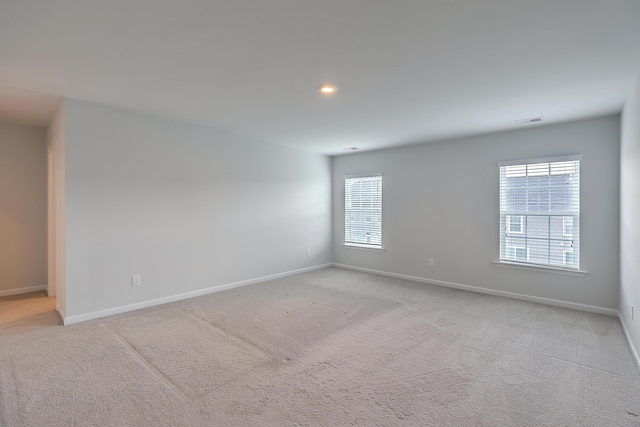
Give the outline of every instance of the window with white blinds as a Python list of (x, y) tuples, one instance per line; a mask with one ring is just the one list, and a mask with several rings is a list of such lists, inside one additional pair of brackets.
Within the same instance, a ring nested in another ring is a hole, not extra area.
[(364, 176), (345, 176), (345, 244), (365, 247), (382, 248), (382, 175), (378, 173)]
[(500, 177), (500, 261), (559, 268), (579, 270), (580, 250), (579, 240), (580, 222), (580, 155), (543, 159), (538, 159), (504, 162), (499, 163)]

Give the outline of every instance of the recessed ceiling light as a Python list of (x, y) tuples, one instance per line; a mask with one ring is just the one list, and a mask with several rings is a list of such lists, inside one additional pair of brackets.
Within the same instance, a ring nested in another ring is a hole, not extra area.
[(337, 90), (337, 88), (335, 86), (327, 84), (323, 84), (318, 87), (318, 89), (321, 93), (326, 94), (332, 94), (336, 92)]
[(346, 147), (348, 148), (343, 148), (342, 151), (354, 151), (359, 149), (356, 147)]

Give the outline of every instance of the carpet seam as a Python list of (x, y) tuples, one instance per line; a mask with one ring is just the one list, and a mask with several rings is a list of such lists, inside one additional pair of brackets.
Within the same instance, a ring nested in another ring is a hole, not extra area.
[(543, 353), (544, 357), (555, 360), (563, 362), (583, 368), (588, 369), (590, 369), (599, 372), (608, 374), (616, 377), (620, 377), (620, 375), (612, 372), (607, 371), (586, 365), (580, 363), (574, 362), (553, 356), (546, 354), (544, 354)]
[(197, 314), (187, 310), (183, 307), (180, 308), (188, 315), (196, 320), (221, 333), (226, 337), (238, 343), (240, 343), (244, 346), (249, 346), (260, 351), (265, 356), (273, 358), (275, 356), (267, 350), (263, 348), (252, 342), (242, 338), (232, 333), (202, 317)]
[(186, 395), (184, 391), (168, 377), (157, 368), (129, 342), (123, 337), (105, 324), (101, 324), (101, 326), (112, 334), (116, 339), (134, 358), (134, 359), (146, 369), (168, 389), (173, 393), (182, 397), (183, 400), (186, 400)]

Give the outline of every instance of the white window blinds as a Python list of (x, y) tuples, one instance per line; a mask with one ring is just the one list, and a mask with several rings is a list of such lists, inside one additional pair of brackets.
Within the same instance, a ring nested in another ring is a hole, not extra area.
[(499, 163), (500, 175), (500, 260), (521, 263), (578, 270), (580, 255), (579, 235), (580, 213), (580, 156), (566, 156), (552, 159), (538, 159)]
[(345, 244), (377, 248), (381, 248), (382, 244), (382, 174), (371, 174), (366, 176), (345, 177)]

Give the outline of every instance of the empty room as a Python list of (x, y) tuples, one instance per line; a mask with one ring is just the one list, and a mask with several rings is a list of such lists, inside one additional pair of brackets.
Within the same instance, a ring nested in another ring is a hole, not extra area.
[(0, 426), (640, 426), (640, 186), (640, 3), (636, 0), (485, 0), (481, 1), (289, 0), (0, 0)]

